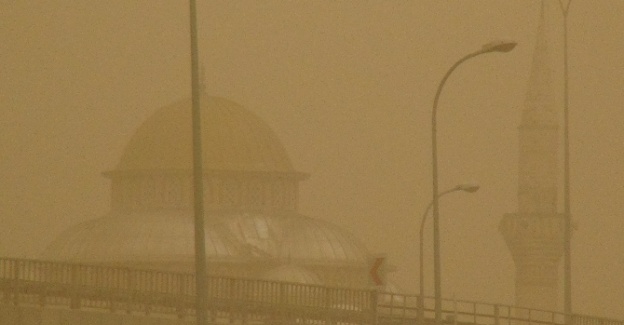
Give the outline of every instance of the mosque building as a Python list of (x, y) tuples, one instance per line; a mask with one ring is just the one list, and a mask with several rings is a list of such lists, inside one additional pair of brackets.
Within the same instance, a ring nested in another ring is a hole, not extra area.
[[(230, 100), (201, 94), (202, 147), (204, 164), (205, 242), (209, 274), (287, 281), (300, 283), (362, 287), (369, 286), (369, 253), (364, 245), (348, 231), (329, 222), (298, 214), (299, 184), (309, 176), (295, 170), (283, 145), (269, 126), (250, 111)], [(111, 209), (102, 217), (80, 223), (66, 230), (45, 249), (42, 258), (48, 260), (171, 271), (194, 272), (194, 234), (192, 173), (191, 102), (189, 98), (160, 108), (138, 128), (128, 143), (117, 166), (104, 174), (111, 182)]]

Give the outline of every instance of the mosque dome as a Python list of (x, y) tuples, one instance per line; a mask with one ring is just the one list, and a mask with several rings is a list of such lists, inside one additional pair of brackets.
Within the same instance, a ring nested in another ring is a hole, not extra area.
[[(275, 280), (314, 283), (359, 285), (365, 283), (369, 254), (364, 245), (346, 230), (328, 222), (297, 214), (299, 183), (306, 175), (295, 171), (283, 146), (270, 127), (255, 115), (236, 103), (217, 97), (201, 96), (201, 108), (205, 226), (205, 248), (211, 271), (216, 275), (257, 277), (263, 274)], [(78, 224), (64, 231), (42, 254), (44, 259), (167, 270), (191, 270), (194, 262), (194, 241), (192, 157), (192, 137), (191, 100), (183, 100), (159, 109), (138, 128), (126, 146), (116, 167), (106, 174), (111, 180), (111, 211), (103, 217)]]
[[(186, 265), (194, 262), (194, 225), (193, 220), (190, 216), (183, 218), (173, 213), (152, 213), (148, 214), (110, 215), (78, 224), (66, 230), (44, 250), (43, 256), (47, 259), (86, 263), (126, 265), (160, 265), (171, 264)], [(205, 227), (205, 239), (206, 255), (212, 260), (231, 260), (244, 256), (239, 244), (235, 242), (227, 230), (218, 224), (210, 224)]]
[[(203, 95), (200, 100), (201, 110), (202, 146), (204, 170), (268, 172), (294, 172), (293, 167), (285, 149), (278, 138), (268, 125), (255, 115), (240, 105), (226, 99)], [(191, 100), (187, 99), (160, 108), (138, 128), (128, 143), (114, 172), (180, 170), (190, 171), (192, 167), (192, 137)]]

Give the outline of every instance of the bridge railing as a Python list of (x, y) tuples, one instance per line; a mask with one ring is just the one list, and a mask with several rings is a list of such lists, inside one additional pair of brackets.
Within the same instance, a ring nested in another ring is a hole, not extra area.
[[(0, 288), (5, 300), (17, 304), (21, 303), (45, 305), (63, 305), (72, 308), (85, 308), (108, 309), (112, 311), (123, 310), (130, 312), (156, 313), (185, 315), (194, 312), (195, 279), (193, 274), (134, 269), (128, 268), (22, 259), (0, 258)], [(336, 319), (345, 318), (358, 320), (357, 323), (371, 323), (376, 309), (376, 291), (281, 282), (253, 279), (209, 276), (206, 284), (211, 312), (216, 315), (225, 314), (246, 313), (279, 314), (286, 310), (300, 314), (305, 313), (315, 318), (326, 318), (327, 311), (333, 311)]]
[[(15, 304), (63, 305), (72, 308), (91, 308), (118, 311), (169, 314), (181, 317), (194, 313), (195, 279), (193, 274), (134, 269), (129, 268), (56, 262), (24, 259), (0, 258), (0, 290), (5, 300)], [(381, 292), (375, 290), (332, 287), (252, 279), (225, 277), (207, 277), (208, 307), (213, 315), (241, 315), (251, 317), (283, 316), (287, 310), (290, 315), (306, 315), (307, 319), (318, 320), (346, 321), (365, 324), (375, 323), (414, 324), (420, 321), (421, 315), (425, 324), (434, 318), (434, 298), (416, 295)], [(547, 324), (565, 325), (565, 315), (557, 312), (523, 308), (507, 305), (470, 301), (442, 299), (443, 320), (448, 324), (513, 325)], [(581, 315), (572, 315), (572, 325), (624, 325), (624, 321)], [(424, 299), (422, 313), (420, 299)]]
[[(526, 308), (509, 305), (464, 300), (442, 299), (442, 318), (445, 324), (513, 325), (540, 325), (545, 324), (562, 325), (566, 324), (566, 315), (563, 313), (544, 310)], [(422, 297), (412, 294), (401, 294), (385, 292), (380, 292), (377, 313), (381, 318), (392, 319), (392, 323), (405, 324), (414, 324), (420, 321), (421, 299), (423, 299), (423, 322), (433, 324), (435, 301), (434, 297)], [(624, 321), (586, 315), (574, 314), (571, 318), (571, 325), (624, 325)]]

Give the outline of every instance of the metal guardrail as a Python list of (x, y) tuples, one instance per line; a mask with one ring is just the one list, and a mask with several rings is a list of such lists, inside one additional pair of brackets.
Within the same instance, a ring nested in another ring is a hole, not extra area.
[[(0, 258), (0, 289), (5, 303), (65, 306), (76, 309), (97, 309), (118, 312), (172, 315), (183, 318), (194, 313), (195, 303), (195, 280), (193, 274), (67, 263), (24, 259)], [(210, 276), (207, 281), (208, 307), (213, 319), (242, 320), (290, 320), (331, 323), (378, 324), (417, 324), (420, 319), (420, 299), (423, 299), (423, 323), (433, 323), (434, 298), (416, 295), (382, 292), (372, 289), (356, 289), (271, 281), (266, 280)], [(443, 317), (446, 323), (456, 325), (472, 324), (487, 325), (565, 325), (566, 316), (562, 313), (480, 302), (444, 299), (442, 307)], [(624, 321), (583, 315), (572, 315), (572, 325), (624, 325)]]
[[(195, 278), (193, 274), (134, 269), (128, 268), (21, 259), (0, 258), (0, 289), (5, 303), (47, 306), (63, 306), (75, 309), (100, 309), (116, 312), (173, 315), (183, 318), (194, 313), (195, 303)], [(377, 294), (375, 290), (363, 290), (251, 279), (213, 276), (207, 278), (208, 309), (214, 318), (241, 319), (245, 320), (299, 318), (363, 324), (374, 323)]]
[[(495, 325), (566, 325), (566, 317), (564, 313), (499, 304), (462, 300), (442, 299), (442, 317), (446, 324), (461, 325), (468, 324)], [(420, 299), (423, 299), (423, 316), (425, 324), (429, 323), (433, 324), (435, 297), (422, 297), (412, 294), (399, 294), (384, 292), (380, 292), (378, 300), (377, 313), (381, 319), (386, 318), (394, 324), (410, 324), (419, 323)], [(573, 314), (571, 318), (571, 325), (624, 325), (624, 321), (587, 315)]]

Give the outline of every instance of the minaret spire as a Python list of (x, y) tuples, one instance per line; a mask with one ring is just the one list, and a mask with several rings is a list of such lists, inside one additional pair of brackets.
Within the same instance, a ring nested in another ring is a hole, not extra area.
[(557, 118), (555, 108), (555, 94), (553, 90), (552, 75), (553, 77), (553, 64), (550, 51), (549, 40), (547, 29), (549, 27), (546, 12), (546, 6), (544, 1), (542, 1), (538, 26), (536, 36), (536, 40), (531, 69), (525, 100), (525, 106), (522, 113), (522, 125), (539, 123), (545, 125), (557, 125)]
[(516, 268), (515, 286), (516, 305), (523, 307), (551, 310), (557, 310), (559, 277), (558, 272), (558, 265), (563, 252), (563, 216), (557, 213), (557, 176), (559, 172), (557, 157), (558, 137), (558, 124), (555, 92), (552, 84), (553, 66), (549, 49), (548, 18), (550, 14), (549, 5), (543, 0), (541, 8), (535, 47), (519, 131), (518, 200), (518, 213), (504, 215), (500, 225), (500, 229), (511, 252)]

